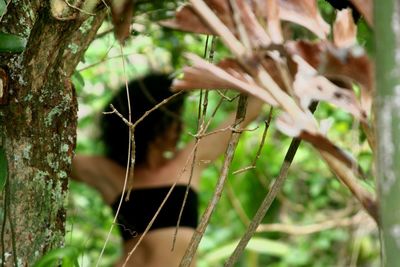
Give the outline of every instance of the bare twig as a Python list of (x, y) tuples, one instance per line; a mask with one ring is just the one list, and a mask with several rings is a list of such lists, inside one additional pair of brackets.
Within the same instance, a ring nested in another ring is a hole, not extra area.
[(262, 137), (261, 142), (258, 149), (256, 156), (253, 161), (251, 165), (238, 170), (233, 172), (234, 175), (245, 172), (246, 171), (251, 169), (255, 169), (256, 167), (257, 160), (258, 160), (261, 154), (261, 151), (264, 145), (267, 133), (272, 119), (273, 107), (271, 106), (268, 118), (265, 122), (265, 126)]
[(68, 0), (64, 0), (65, 3), (71, 8), (83, 13), (91, 16), (95, 16), (97, 14), (91, 13), (80, 8), (70, 3), (69, 2)]
[[(134, 178), (128, 176), (133, 173), (133, 167), (135, 166), (130, 166), (131, 158), (132, 157), (134, 158), (135, 156), (131, 154), (132, 145), (131, 140), (133, 140), (133, 130), (131, 127), (129, 128), (128, 155), (124, 183), (121, 196), (119, 202), (117, 210), (113, 219), (113, 223), (110, 228), (98, 259), (96, 265), (98, 267), (100, 263), (103, 254), (110, 238), (113, 228), (117, 221), (118, 215), (123, 202), (124, 196), (129, 178)], [(119, 112), (114, 109), (116, 113), (122, 116), (123, 120), (130, 124), (131, 124), (131, 108), (129, 91), (128, 84), (128, 78), (127, 80), (124, 58), (122, 58), (122, 63), (125, 82), (125, 86), (127, 95), (128, 109), (128, 120), (125, 119)], [(120, 52), (123, 56), (123, 48), (120, 43)]]
[(256, 231), (258, 226), (261, 222), (275, 198), (280, 191), (287, 176), (288, 171), (295, 154), (300, 144), (300, 139), (294, 138), (291, 143), (287, 152), (278, 177), (272, 186), (271, 189), (262, 202), (253, 219), (247, 229), (245, 233), (242, 237), (239, 243), (230, 257), (227, 261), (224, 266), (226, 267), (233, 266), (237, 261), (251, 238)]
[(226, 188), (226, 192), (227, 196), (231, 203), (239, 218), (245, 226), (248, 226), (250, 224), (250, 220), (242, 206), (239, 200), (236, 196), (231, 185), (230, 185), (228, 181)]
[(279, 224), (281, 223), (264, 224), (260, 224), (257, 228), (257, 232), (279, 232), (292, 235), (306, 235), (315, 233), (338, 227), (344, 227), (359, 224), (366, 221), (366, 220), (371, 219), (365, 212), (360, 212), (355, 215), (351, 217), (334, 218), (321, 222), (305, 225)]
[[(199, 137), (196, 137), (195, 142), (194, 154), (192, 160), (189, 179), (188, 184), (186, 188), (184, 197), (179, 214), (173, 238), (172, 246), (171, 250), (173, 251), (175, 247), (176, 240), (181, 219), (183, 212), (187, 199), (193, 176), (194, 172), (195, 163), (197, 158), (197, 150), (200, 139)], [(199, 104), (198, 107), (198, 116), (197, 127), (200, 132), (203, 127), (208, 105), (208, 91), (205, 92), (204, 101), (202, 101), (203, 97), (203, 91), (201, 91)], [(215, 38), (213, 35), (212, 40), (212, 44), (209, 55), (211, 63), (214, 55), (215, 43)], [(209, 36), (207, 36), (203, 57), (207, 57), (208, 43)], [(203, 104), (203, 112), (201, 112), (201, 107)]]
[[(236, 132), (232, 132), (230, 140), (225, 154), (225, 158), (222, 170), (219, 178), (217, 184), (214, 194), (207, 207), (194, 234), (182, 260), (181, 259), (180, 267), (188, 267), (191, 263), (197, 250), (199, 244), (203, 236), (212, 214), (221, 196), (229, 170), (240, 135), (240, 133)], [(240, 122), (243, 120), (245, 114), (247, 102), (247, 96), (243, 95), (239, 98), (239, 103), (235, 121), (235, 127), (239, 127)]]
[(152, 108), (144, 113), (133, 125), (130, 126), (134, 128), (142, 121), (151, 113), (162, 106), (163, 105), (169, 102), (170, 100), (183, 93), (183, 91), (180, 91), (163, 100), (156, 105)]
[(135, 129), (138, 124), (142, 121), (151, 113), (162, 106), (163, 105), (167, 103), (172, 99), (177, 96), (183, 93), (183, 91), (180, 91), (163, 100), (154, 106), (149, 110), (148, 110), (137, 120), (133, 123), (128, 121), (112, 104), (110, 104), (110, 108), (113, 110), (110, 112), (104, 112), (104, 114), (112, 114), (114, 113), (121, 118), (126, 125), (131, 128)]

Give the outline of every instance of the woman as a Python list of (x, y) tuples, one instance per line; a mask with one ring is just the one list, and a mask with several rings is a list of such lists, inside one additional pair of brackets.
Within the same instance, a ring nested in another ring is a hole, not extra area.
[[(147, 116), (135, 129), (135, 157), (136, 161), (134, 171), (133, 188), (129, 201), (123, 202), (118, 219), (118, 223), (124, 242), (124, 254), (117, 266), (121, 266), (154, 215), (171, 187), (179, 178), (178, 183), (160, 212), (149, 231), (131, 256), (127, 266), (164, 267), (171, 267), (178, 266), (192, 237), (198, 222), (197, 197), (200, 175), (204, 168), (224, 152), (229, 141), (230, 131), (219, 131), (215, 134), (208, 135), (200, 139), (196, 154), (189, 193), (180, 222), (180, 226), (173, 251), (171, 251), (172, 241), (184, 196), (191, 174), (191, 165), (196, 141), (189, 142), (183, 149), (177, 150), (176, 145), (181, 132), (181, 122), (180, 118), (183, 102), (183, 93)], [(107, 149), (106, 156), (85, 156), (77, 155), (73, 162), (73, 178), (84, 182), (94, 187), (99, 191), (106, 202), (116, 211), (123, 188), (128, 151), (128, 128), (118, 116), (112, 114), (103, 116), (101, 124), (103, 133), (102, 137)], [(133, 122), (137, 120), (147, 111), (166, 98), (172, 95), (170, 91), (171, 80), (165, 75), (154, 74), (130, 83), (129, 88)], [(119, 112), (127, 118), (128, 114), (126, 91), (121, 89), (111, 102)], [(261, 101), (251, 98), (248, 104), (247, 114), (241, 126), (245, 126), (257, 116), (261, 107)], [(233, 124), (235, 114), (231, 114), (218, 129), (224, 129)]]

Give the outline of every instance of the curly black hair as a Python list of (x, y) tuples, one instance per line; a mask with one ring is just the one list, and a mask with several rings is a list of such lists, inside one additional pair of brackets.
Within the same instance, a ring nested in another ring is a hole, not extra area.
[[(183, 94), (180, 94), (152, 112), (142, 121), (136, 126), (134, 134), (136, 148), (135, 159), (137, 164), (145, 163), (147, 156), (149, 144), (164, 133), (170, 127), (173, 122), (177, 122), (181, 123), (181, 113), (184, 100)], [(130, 98), (131, 108), (132, 122), (136, 121), (143, 116), (145, 112), (149, 110), (165, 99), (173, 95), (170, 89), (172, 80), (168, 75), (162, 74), (151, 74), (139, 79), (131, 81), (128, 86)], [(105, 144), (107, 157), (113, 160), (122, 166), (126, 165), (128, 154), (128, 142), (129, 127), (115, 114), (109, 114), (101, 116), (100, 127), (102, 132), (101, 137)], [(105, 111), (110, 111), (109, 104), (111, 104), (126, 118), (128, 118), (128, 106), (126, 90), (124, 85), (105, 108)]]

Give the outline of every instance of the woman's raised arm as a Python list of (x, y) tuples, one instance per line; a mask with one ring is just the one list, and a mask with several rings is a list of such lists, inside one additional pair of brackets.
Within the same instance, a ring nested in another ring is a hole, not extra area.
[[(204, 167), (208, 164), (216, 160), (220, 155), (224, 153), (228, 145), (231, 134), (231, 130), (229, 126), (232, 126), (235, 120), (236, 113), (231, 113), (224, 122), (219, 125), (216, 129), (212, 129), (216, 133), (201, 137), (198, 145), (196, 157), (196, 165)], [(244, 120), (240, 124), (240, 128), (244, 128), (252, 121), (257, 118), (261, 111), (263, 102), (255, 97), (249, 96), (247, 105), (246, 114)], [(196, 141), (192, 141), (186, 149), (193, 149)]]

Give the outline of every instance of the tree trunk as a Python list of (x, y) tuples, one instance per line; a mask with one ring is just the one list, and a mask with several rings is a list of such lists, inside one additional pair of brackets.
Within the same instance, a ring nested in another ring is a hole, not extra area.
[(387, 0), (385, 1), (375, 1), (375, 24), (376, 46), (376, 69), (377, 81), (376, 104), (376, 122), (378, 141), (377, 165), (379, 194), (380, 207), (381, 241), (383, 260), (383, 266), (399, 266), (400, 242), (400, 210), (399, 206), (400, 200), (400, 89), (400, 0)]
[[(56, 247), (62, 246), (65, 228), (65, 203), (68, 185), (68, 179), (76, 139), (77, 105), (75, 94), (70, 78), (88, 45), (93, 39), (105, 16), (105, 9), (100, 7), (93, 11), (96, 15), (88, 15), (66, 5), (64, 1), (51, 0), (47, 1), (33, 0), (5, 1), (10, 2), (7, 12), (0, 23), (0, 31), (14, 34), (27, 39), (26, 49), (21, 53), (0, 53), (0, 65), (8, 79), (8, 89), (4, 87), (5, 78), (2, 79), (3, 88), (8, 95), (8, 99), (2, 98), (0, 102), (0, 149), (5, 151), (8, 168), (8, 176), (3, 190), (0, 194), (0, 237), (1, 263), (6, 266), (30, 266), (49, 250)], [(74, 3), (83, 1), (68, 1)]]

